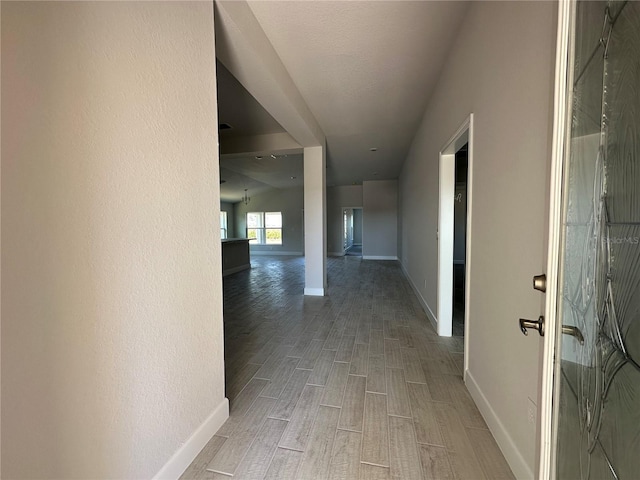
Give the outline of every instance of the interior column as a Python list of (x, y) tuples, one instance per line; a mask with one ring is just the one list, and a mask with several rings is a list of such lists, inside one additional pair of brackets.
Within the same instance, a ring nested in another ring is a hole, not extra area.
[(305, 253), (305, 282), (304, 295), (325, 296), (326, 283), (326, 151), (324, 146), (304, 147), (304, 223), (305, 235), (304, 239)]

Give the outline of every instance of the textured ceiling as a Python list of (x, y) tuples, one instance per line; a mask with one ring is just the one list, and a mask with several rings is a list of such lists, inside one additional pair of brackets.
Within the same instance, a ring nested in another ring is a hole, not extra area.
[[(467, 2), (439, 1), (257, 1), (249, 3), (250, 8), (327, 138), (327, 183), (337, 185), (359, 183), (364, 180), (397, 178), (443, 64), (468, 6)], [(226, 108), (221, 100), (221, 109), (231, 113), (228, 117), (220, 113), (220, 121), (241, 125), (242, 121), (230, 118), (244, 115), (254, 126), (264, 124), (266, 133), (268, 122), (264, 121), (264, 111), (248, 102), (233, 111), (232, 101)], [(226, 88), (219, 85), (221, 96)], [(223, 75), (232, 76), (225, 70)]]

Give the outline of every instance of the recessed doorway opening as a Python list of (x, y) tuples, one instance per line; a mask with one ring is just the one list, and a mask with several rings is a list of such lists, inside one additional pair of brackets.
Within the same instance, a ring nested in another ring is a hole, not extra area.
[(464, 373), (467, 369), (468, 327), (470, 317), (468, 308), (470, 291), (469, 284), (469, 276), (471, 256), (472, 183), (473, 135), (473, 114), (471, 114), (459, 128), (440, 152), (439, 173), (438, 266), (438, 286), (437, 331), (440, 336), (449, 336), (464, 337), (464, 361)]
[(468, 143), (455, 153), (455, 184), (454, 207), (454, 245), (453, 268), (453, 295), (452, 336), (464, 336), (465, 300), (466, 254), (467, 195), (468, 149)]
[(362, 249), (363, 241), (362, 237), (363, 225), (363, 211), (362, 207), (342, 207), (343, 223), (342, 228), (343, 250), (343, 255), (348, 256), (355, 256), (362, 257)]

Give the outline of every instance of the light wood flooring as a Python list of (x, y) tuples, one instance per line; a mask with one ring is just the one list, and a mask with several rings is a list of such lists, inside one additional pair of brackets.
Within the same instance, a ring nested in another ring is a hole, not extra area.
[(182, 479), (343, 479), (347, 480), (420, 479), (508, 479), (514, 478), (492, 436), (462, 382), (462, 337), (438, 338), (396, 262), (365, 261), (357, 257), (328, 258), (328, 295), (324, 297), (303, 297), (304, 258), (296, 257), (253, 257), (252, 269), (224, 278), (226, 384), (230, 407), (230, 417), (183, 475)]

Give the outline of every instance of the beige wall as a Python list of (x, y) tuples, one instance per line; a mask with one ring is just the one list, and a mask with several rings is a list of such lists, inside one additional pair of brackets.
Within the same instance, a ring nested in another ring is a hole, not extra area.
[(216, 218), (219, 206), (213, 8), (211, 3), (138, 2), (2, 3), (2, 478), (149, 478), (156, 474), (204, 422), (225, 403), (224, 396), (220, 244)]
[(542, 294), (531, 289), (531, 277), (546, 270), (545, 229), (547, 213), (546, 200), (550, 152), (556, 12), (557, 4), (550, 2), (473, 2), (440, 78), (401, 174), (402, 248), (401, 260), (413, 283), (433, 312), (437, 312), (438, 153), (470, 113), (474, 113), (472, 212), (469, 321), (469, 387), (517, 476), (523, 478), (533, 477), (536, 446), (536, 427), (527, 421), (527, 399), (538, 400), (539, 352), (542, 342), (537, 335), (523, 336), (516, 325), (519, 317), (537, 318), (542, 311)]
[(363, 227), (362, 238), (364, 259), (397, 259), (398, 251), (398, 180), (382, 180), (378, 181), (363, 181)]

